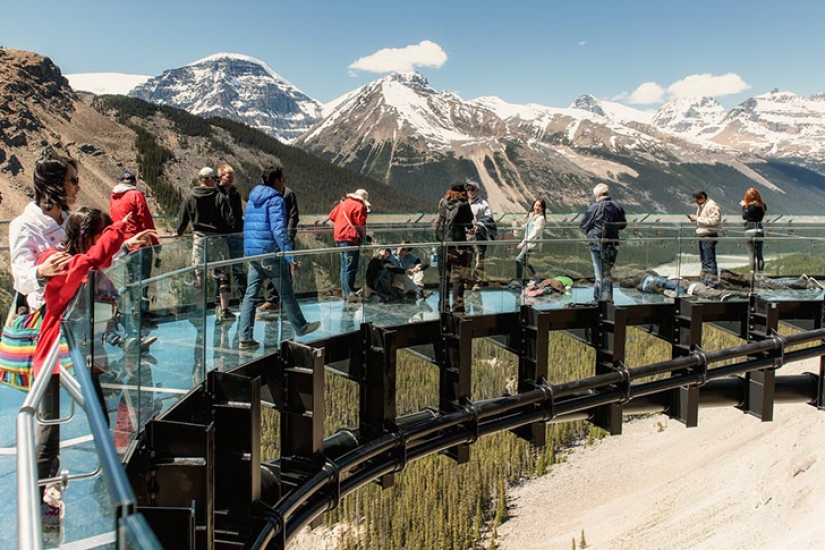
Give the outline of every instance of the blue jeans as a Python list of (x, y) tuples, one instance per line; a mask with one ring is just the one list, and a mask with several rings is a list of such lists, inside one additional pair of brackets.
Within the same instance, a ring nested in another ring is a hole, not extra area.
[(708, 235), (701, 236), (699, 240), (699, 253), (701, 265), (702, 279), (709, 279), (715, 284), (718, 274), (718, 268), (716, 258), (716, 247), (718, 235), (716, 232)]
[(657, 289), (661, 289), (673, 291), (678, 295), (681, 295), (683, 290), (678, 281), (659, 276), (649, 276), (644, 279), (640, 290), (645, 293), (656, 293)]
[[(360, 253), (357, 249), (340, 252), (340, 277), (342, 294), (345, 299), (355, 292), (355, 283), (360, 257)], [(358, 243), (347, 242), (345, 241), (340, 242), (336, 241), (335, 244), (336, 247), (349, 247), (358, 246)]]
[(591, 258), (593, 262), (595, 282), (594, 283), (594, 300), (612, 302), (613, 296), (612, 269), (617, 257), (617, 250), (615, 246), (603, 245), (601, 249), (591, 249)]
[(240, 315), (239, 328), (239, 340), (248, 341), (253, 339), (255, 311), (256, 307), (262, 303), (262, 298), (259, 297), (259, 290), (265, 279), (270, 278), (280, 296), (282, 309), (296, 332), (301, 332), (306, 329), (308, 323), (303, 315), (294, 293), (290, 272), (290, 264), (284, 259), (277, 259), (261, 262), (251, 262), (249, 268), (249, 279)]

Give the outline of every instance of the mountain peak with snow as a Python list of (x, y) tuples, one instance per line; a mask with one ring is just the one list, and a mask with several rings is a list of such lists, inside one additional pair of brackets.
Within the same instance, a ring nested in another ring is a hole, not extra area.
[(708, 139), (720, 131), (722, 123), (726, 115), (724, 107), (713, 98), (708, 96), (680, 98), (670, 101), (658, 109), (652, 119), (651, 124), (664, 132), (691, 139)]
[(321, 119), (322, 104), (308, 96), (274, 71), (264, 62), (246, 55), (230, 53), (217, 53), (176, 69), (167, 70), (161, 75), (150, 79), (132, 90), (129, 95), (157, 104), (172, 106), (206, 118), (216, 116), (227, 118), (241, 122), (287, 142), (292, 141)]

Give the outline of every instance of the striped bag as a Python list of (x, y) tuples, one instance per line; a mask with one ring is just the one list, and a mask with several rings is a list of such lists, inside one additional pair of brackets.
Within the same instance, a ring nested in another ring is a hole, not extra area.
[[(33, 358), (43, 318), (45, 306), (32, 313), (24, 314), (15, 313), (15, 300), (4, 324), (0, 338), (0, 383), (25, 391), (29, 391), (33, 378)], [(60, 348), (60, 364), (69, 370), (72, 365), (66, 340), (61, 335)]]

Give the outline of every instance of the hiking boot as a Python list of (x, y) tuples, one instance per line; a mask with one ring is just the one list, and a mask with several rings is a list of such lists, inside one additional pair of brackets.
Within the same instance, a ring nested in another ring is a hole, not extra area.
[(256, 313), (277, 313), (280, 309), (278, 303), (266, 302), (256, 308)]
[(248, 340), (240, 340), (238, 345), (240, 349), (256, 349), (260, 346), (259, 342), (253, 339)]
[(228, 309), (224, 309), (216, 313), (216, 321), (221, 322), (232, 322), (236, 319), (236, 315)]
[(311, 333), (315, 331), (320, 327), (321, 323), (320, 321), (314, 321), (316, 322), (311, 322), (307, 324), (305, 328), (301, 331), (296, 331), (296, 336), (303, 336), (307, 334)]

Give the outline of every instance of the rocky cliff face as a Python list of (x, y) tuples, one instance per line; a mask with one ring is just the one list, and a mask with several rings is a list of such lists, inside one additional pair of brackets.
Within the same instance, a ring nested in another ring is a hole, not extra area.
[(57, 66), (48, 58), (29, 52), (10, 49), (0, 49), (0, 185), (4, 199), (0, 207), (0, 219), (12, 219), (34, 196), (31, 173), (35, 161), (44, 147), (49, 146), (76, 159), (80, 165), (81, 184), (80, 205), (107, 207), (110, 184), (125, 167), (134, 165), (133, 133), (100, 115), (81, 102), (73, 91)]

